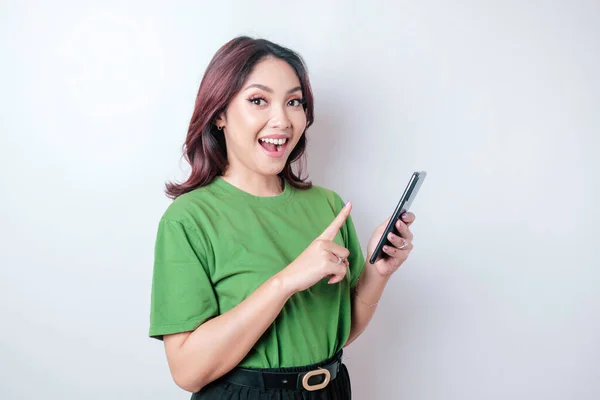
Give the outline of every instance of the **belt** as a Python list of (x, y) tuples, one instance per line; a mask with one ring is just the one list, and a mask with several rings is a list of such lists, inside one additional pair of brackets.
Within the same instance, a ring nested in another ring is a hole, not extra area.
[(219, 379), (218, 381), (256, 388), (264, 390), (269, 389), (284, 389), (314, 391), (326, 387), (329, 383), (337, 377), (342, 361), (342, 349), (335, 356), (328, 360), (306, 367), (306, 371), (294, 372), (278, 372), (267, 369), (253, 369), (236, 367)]

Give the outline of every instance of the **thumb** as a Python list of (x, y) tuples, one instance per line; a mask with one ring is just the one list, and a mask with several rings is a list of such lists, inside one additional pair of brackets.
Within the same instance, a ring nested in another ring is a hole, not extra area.
[(383, 234), (384, 231), (390, 221), (392, 217), (392, 215), (390, 215), (383, 223), (376, 227), (376, 232), (379, 233)]
[(318, 238), (329, 240), (333, 240), (345, 222), (350, 213), (352, 206), (351, 202), (347, 202), (343, 208), (332, 222), (324, 231)]

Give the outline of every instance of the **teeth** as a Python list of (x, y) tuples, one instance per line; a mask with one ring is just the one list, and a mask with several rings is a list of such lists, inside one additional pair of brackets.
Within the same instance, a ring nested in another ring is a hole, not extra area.
[(285, 138), (281, 139), (265, 138), (261, 138), (260, 140), (264, 142), (279, 145), (283, 145), (288, 140)]
[(282, 145), (277, 145), (276, 148), (277, 151), (281, 151), (282, 147)]

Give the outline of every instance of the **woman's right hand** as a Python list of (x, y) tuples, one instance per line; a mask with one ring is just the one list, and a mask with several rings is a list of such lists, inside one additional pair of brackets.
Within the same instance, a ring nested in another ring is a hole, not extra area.
[[(283, 270), (279, 274), (286, 286), (288, 286), (293, 293), (299, 292), (309, 288), (325, 277), (332, 276), (327, 283), (332, 284), (342, 281), (345, 277), (348, 264), (347, 258), (350, 254), (348, 249), (335, 243), (334, 239), (349, 215), (352, 207), (349, 201), (332, 222), (319, 237), (318, 237), (290, 264)], [(341, 263), (338, 257), (342, 259)]]

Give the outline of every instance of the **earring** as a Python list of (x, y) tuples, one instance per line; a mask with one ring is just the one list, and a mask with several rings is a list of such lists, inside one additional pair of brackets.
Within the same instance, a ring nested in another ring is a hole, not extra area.
[(224, 127), (222, 126), (218, 126), (218, 130), (221, 131), (222, 131)]

